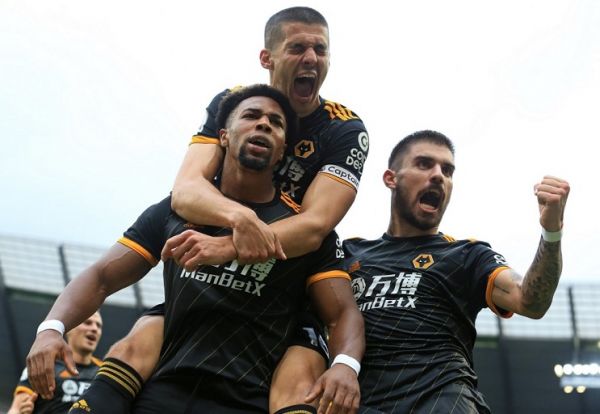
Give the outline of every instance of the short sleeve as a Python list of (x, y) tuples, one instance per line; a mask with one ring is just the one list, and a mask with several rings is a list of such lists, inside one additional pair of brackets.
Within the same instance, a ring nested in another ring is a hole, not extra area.
[(229, 92), (228, 88), (215, 96), (205, 110), (203, 118), (196, 134), (192, 136), (190, 144), (219, 144), (219, 135), (216, 123), (216, 117), (220, 103), (225, 96)]
[(369, 150), (369, 137), (363, 122), (358, 118), (338, 123), (332, 130), (330, 139), (327, 144), (331, 149), (326, 151), (322, 162), (322, 166), (319, 172), (327, 175), (336, 180), (357, 190), (362, 176), (364, 166), (368, 156)]
[(165, 228), (166, 222), (172, 213), (171, 208), (171, 197), (169, 196), (158, 203), (151, 206), (142, 213), (135, 222), (124, 234), (118, 241), (120, 243), (135, 251), (147, 260), (154, 267), (160, 260), (160, 254), (166, 241), (166, 233)]
[(512, 313), (496, 307), (491, 301), (490, 289), (493, 285), (495, 277), (503, 270), (509, 268), (505, 258), (500, 254), (494, 251), (487, 243), (475, 241), (467, 245), (467, 253), (465, 259), (465, 266), (467, 273), (472, 276), (471, 285), (473, 288), (471, 294), (474, 300), (473, 301), (479, 309), (486, 307), (490, 307), (493, 312), (503, 317), (510, 317)]
[(14, 395), (21, 393), (33, 394), (35, 393), (28, 379), (28, 377), (27, 368), (24, 368), (20, 377), (19, 380), (18, 384), (14, 391)]
[(325, 238), (319, 249), (308, 256), (308, 260), (311, 262), (311, 267), (307, 281), (307, 287), (314, 283), (324, 279), (333, 278), (342, 278), (350, 280), (350, 276), (343, 268), (343, 262), (344, 254), (341, 241), (334, 230)]

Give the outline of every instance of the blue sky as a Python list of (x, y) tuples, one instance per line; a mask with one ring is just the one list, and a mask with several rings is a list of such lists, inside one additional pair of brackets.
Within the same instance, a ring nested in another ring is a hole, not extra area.
[[(320, 10), (330, 22), (332, 65), (321, 95), (349, 106), (362, 117), (370, 133), (371, 149), (355, 205), (338, 228), (342, 236), (378, 237), (387, 227), (389, 196), (381, 181), (388, 154), (399, 139), (419, 129), (435, 129), (448, 135), (457, 146), (454, 196), (440, 230), (459, 238), (473, 237), (490, 242), (518, 270), (525, 272), (535, 252), (539, 235), (538, 213), (532, 187), (546, 173), (569, 179), (572, 188), (565, 219), (563, 278), (595, 280), (600, 274), (592, 259), (600, 242), (600, 226), (595, 215), (600, 202), (597, 181), (600, 93), (600, 3), (592, 1), (433, 1), (380, 3), (351, 1), (343, 2), (303, 2)], [(265, 20), (274, 12), (299, 3), (287, 1), (220, 1), (206, 7), (204, 2), (105, 1), (101, 2), (3, 0), (0, 4), (0, 140), (0, 190), (3, 195), (0, 233), (109, 247), (146, 207), (168, 194), (191, 135), (196, 131), (206, 106), (214, 94), (233, 85), (268, 81), (268, 74), (257, 63)]]

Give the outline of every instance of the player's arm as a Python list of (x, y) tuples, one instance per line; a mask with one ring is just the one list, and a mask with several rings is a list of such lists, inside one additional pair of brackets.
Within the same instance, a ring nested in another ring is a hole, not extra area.
[[(105, 255), (70, 282), (56, 300), (45, 320), (58, 320), (63, 323), (67, 331), (78, 325), (100, 308), (106, 297), (115, 292), (138, 281), (151, 269), (151, 264), (138, 253), (117, 242)], [(55, 385), (54, 374), (54, 365), (56, 358), (64, 361), (67, 368), (73, 373), (77, 372), (72, 356), (71, 350), (59, 332), (48, 328), (38, 334), (27, 357), (27, 368), (30, 382), (32, 386), (43, 398), (47, 399), (52, 397)]]
[[(179, 215), (192, 223), (231, 228), (233, 232), (233, 237), (231, 241), (235, 246), (239, 259), (243, 262), (262, 262), (271, 257), (285, 258), (280, 244), (275, 235), (268, 225), (259, 219), (253, 210), (224, 196), (211, 182), (223, 161), (223, 149), (215, 143), (204, 143), (190, 144), (175, 181), (172, 193), (172, 208)], [(165, 249), (165, 257), (169, 257), (169, 251)], [(170, 244), (167, 248), (174, 248)]]
[(332, 178), (328, 174), (319, 173), (309, 187), (304, 197), (300, 214), (272, 223), (271, 226), (281, 243), (285, 252), (288, 257), (297, 257), (318, 249), (324, 239), (342, 219), (350, 208), (356, 197), (356, 191), (353, 187)]
[(368, 153), (368, 136), (363, 123), (359, 120), (353, 120), (349, 122), (344, 122), (331, 130), (330, 140), (324, 150), (325, 155), (322, 161), (321, 170), (313, 180), (307, 189), (302, 202), (300, 214), (271, 224), (288, 257), (296, 257), (317, 250), (325, 238), (338, 224), (349, 210), (355, 199), (358, 185)]
[(17, 392), (14, 396), (12, 403), (7, 413), (8, 414), (31, 414), (35, 407), (35, 401), (37, 398), (37, 394), (33, 393), (21, 392)]
[[(269, 225), (279, 241), (287, 257), (297, 257), (318, 249), (324, 239), (344, 216), (354, 201), (356, 194), (355, 189), (339, 182), (324, 174), (319, 174), (312, 182), (305, 196), (300, 214), (295, 215), (275, 222)], [(215, 238), (190, 231), (186, 231), (169, 239), (163, 250), (163, 259), (173, 258), (188, 271), (192, 271), (200, 264), (219, 264), (236, 259), (240, 260), (239, 250), (235, 249), (232, 237), (228, 236)], [(221, 247), (215, 250), (216, 240)]]
[[(542, 237), (533, 261), (524, 278), (511, 269), (505, 269), (496, 276), (492, 293), (492, 300), (497, 307), (532, 318), (539, 319), (545, 314), (551, 304), (554, 293), (557, 287), (562, 269), (561, 239), (554, 241), (546, 240)], [(535, 186), (535, 193), (538, 200), (540, 215), (540, 225), (548, 232), (558, 232), (562, 230), (564, 210), (570, 189), (567, 182), (556, 177), (546, 176), (540, 183)]]
[[(364, 321), (354, 299), (349, 280), (341, 277), (322, 279), (310, 285), (309, 291), (312, 302), (323, 322), (327, 325), (329, 332), (329, 349), (334, 362), (337, 355), (346, 355), (357, 361), (361, 360), (365, 350)], [(307, 397), (307, 403), (321, 395), (318, 409), (318, 413), (355, 413), (358, 409), (360, 398), (360, 392), (357, 374), (350, 366), (343, 363), (334, 363), (317, 381)], [(330, 403), (332, 404), (327, 412)]]

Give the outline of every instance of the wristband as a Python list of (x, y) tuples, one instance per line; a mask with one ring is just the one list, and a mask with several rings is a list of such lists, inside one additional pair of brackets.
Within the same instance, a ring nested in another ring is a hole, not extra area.
[(332, 366), (339, 363), (346, 365), (355, 371), (357, 376), (359, 375), (361, 367), (360, 363), (354, 358), (348, 355), (344, 354), (338, 354), (334, 359), (331, 365)]
[(561, 240), (562, 236), (562, 229), (558, 231), (554, 232), (552, 232), (545, 230), (542, 226), (542, 237), (544, 241), (549, 242), (557, 242)]
[(37, 329), (37, 334), (45, 330), (54, 330), (58, 332), (63, 336), (64, 336), (65, 328), (64, 324), (59, 320), (53, 319), (55, 320), (47, 320), (42, 322)]

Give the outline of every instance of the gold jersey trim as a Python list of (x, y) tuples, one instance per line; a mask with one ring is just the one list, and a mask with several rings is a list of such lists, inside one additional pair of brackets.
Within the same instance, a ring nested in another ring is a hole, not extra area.
[(346, 121), (353, 119), (360, 119), (352, 111), (340, 104), (335, 102), (329, 101), (325, 101), (324, 109), (328, 111), (330, 119), (334, 119), (337, 118), (341, 120)]
[(486, 302), (488, 306), (494, 313), (500, 317), (505, 318), (511, 318), (514, 312), (506, 310), (500, 308), (495, 305), (492, 298), (492, 294), (495, 286), (494, 283), (496, 277), (503, 271), (510, 268), (506, 266), (502, 266), (495, 269), (491, 274), (488, 279), (486, 290)]
[(158, 260), (154, 258), (150, 252), (149, 252), (143, 247), (134, 241), (126, 238), (122, 236), (118, 241), (118, 242), (129, 248), (133, 250), (140, 255), (153, 266), (155, 266), (158, 264)]
[(341, 270), (333, 270), (331, 271), (321, 272), (313, 275), (307, 279), (307, 287), (319, 281), (332, 278), (342, 278), (347, 280), (351, 280), (350, 276), (345, 272)]
[(189, 145), (196, 144), (220, 144), (220, 140), (217, 138), (200, 135), (193, 135), (189, 144)]

